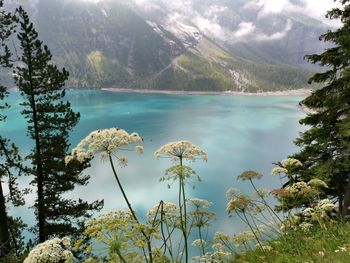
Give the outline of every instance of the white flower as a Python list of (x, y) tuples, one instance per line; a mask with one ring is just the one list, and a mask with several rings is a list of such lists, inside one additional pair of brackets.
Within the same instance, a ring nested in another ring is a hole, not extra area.
[[(66, 164), (67, 164), (74, 159), (78, 160), (80, 162), (88, 161), (92, 159), (95, 154), (101, 154), (101, 160), (107, 160), (111, 155), (115, 155), (118, 151), (125, 150), (132, 150), (130, 147), (131, 144), (142, 144), (142, 139), (138, 134), (134, 132), (129, 135), (125, 130), (118, 128), (111, 128), (109, 129), (98, 130), (92, 132), (79, 143), (76, 148), (73, 149), (71, 155), (66, 157), (65, 160)], [(126, 157), (118, 157), (119, 163), (123, 166), (127, 165), (127, 161)], [(138, 153), (143, 153), (143, 148), (141, 145), (137, 145), (134, 150)]]
[(311, 228), (313, 225), (313, 224), (306, 222), (304, 222), (299, 225), (299, 226), (302, 230), (306, 232), (311, 229)]
[(71, 262), (73, 259), (73, 255), (71, 251), (70, 252), (71, 246), (71, 240), (67, 237), (61, 238), (63, 239), (57, 238), (51, 239), (39, 244), (31, 250), (27, 257), (24, 261), (24, 263), (52, 263)]
[(298, 167), (302, 166), (302, 164), (299, 160), (292, 158), (288, 158), (286, 159), (281, 162), (283, 167)]
[(243, 196), (243, 194), (239, 189), (232, 187), (227, 190), (226, 195), (227, 200), (229, 200), (239, 198)]
[(206, 245), (206, 241), (202, 239), (197, 239), (192, 242), (192, 246), (199, 247), (205, 246)]
[(229, 235), (228, 235), (223, 232), (216, 232), (214, 236), (214, 240), (217, 241), (222, 241), (226, 242), (230, 240), (230, 239)]
[(325, 255), (326, 254), (322, 251), (319, 251), (318, 254), (320, 257), (324, 257)]
[(125, 219), (132, 220), (133, 217), (130, 211), (121, 209), (119, 210), (105, 212), (97, 217), (85, 222), (85, 228), (86, 228), (103, 223), (113, 220), (115, 218), (121, 219)]
[(144, 152), (144, 148), (142, 146), (138, 145), (135, 147), (136, 152), (140, 154), (142, 154)]
[(175, 215), (179, 212), (179, 208), (176, 204), (169, 202), (163, 202), (163, 205), (159, 204), (154, 205), (148, 212), (148, 218), (149, 220), (153, 220), (156, 216), (157, 214), (160, 218), (161, 213), (163, 213), (163, 216)]
[(274, 176), (282, 173), (283, 174), (287, 174), (288, 172), (288, 170), (282, 167), (276, 167), (272, 169), (271, 174), (274, 175)]
[(331, 201), (328, 199), (324, 199), (320, 201), (319, 200), (318, 204), (317, 204), (315, 209), (322, 210), (320, 211), (330, 212), (336, 209), (337, 209), (337, 205), (336, 205)]
[(175, 157), (177, 159), (186, 159), (194, 161), (198, 157), (204, 160), (205, 161), (207, 161), (207, 155), (202, 149), (188, 141), (178, 141), (176, 142), (171, 142), (165, 145), (158, 149), (155, 153), (156, 158), (158, 159), (161, 157), (166, 157), (171, 158)]
[(233, 239), (236, 246), (238, 247), (242, 245), (247, 243), (248, 242), (256, 239), (256, 238), (253, 232), (249, 231), (245, 231), (240, 233), (236, 235), (235, 235)]
[(193, 205), (194, 207), (198, 209), (200, 208), (205, 209), (207, 209), (213, 204), (207, 200), (198, 198), (191, 198), (187, 199), (187, 201), (188, 203)]
[(65, 157), (65, 164), (67, 164), (73, 160), (73, 156), (69, 156), (71, 155)]

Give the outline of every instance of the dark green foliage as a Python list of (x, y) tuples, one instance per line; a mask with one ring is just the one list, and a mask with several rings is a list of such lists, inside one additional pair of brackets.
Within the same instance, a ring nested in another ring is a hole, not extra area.
[[(23, 195), (27, 192), (19, 190), (16, 178), (23, 170), (21, 163), (21, 157), (19, 156), (17, 147), (8, 140), (0, 135), (0, 260), (11, 253), (19, 254), (23, 249), (21, 234), (18, 230), (24, 227), (20, 219), (13, 220), (7, 213), (7, 207), (10, 202), (15, 206), (19, 206), (24, 204)], [(16, 19), (11, 13), (6, 12), (1, 9), (4, 1), (0, 0), (0, 70), (11, 67), (11, 52), (7, 45), (7, 41), (13, 31), (15, 25)], [(4, 122), (6, 120), (6, 116), (4, 112), (9, 106), (8, 104), (3, 102), (7, 95), (6, 87), (2, 86), (0, 81), (0, 100), (2, 101), (0, 107), (0, 121)], [(9, 191), (8, 195), (4, 191), (5, 184)]]
[(90, 176), (80, 174), (88, 165), (87, 163), (81, 164), (77, 162), (73, 162), (67, 167), (64, 160), (69, 148), (68, 135), (77, 123), (79, 119), (79, 114), (72, 111), (70, 103), (64, 101), (65, 93), (63, 86), (68, 77), (68, 72), (64, 69), (60, 70), (51, 62), (52, 56), (47, 46), (38, 39), (38, 35), (24, 10), (20, 7), (17, 11), (20, 23), (18, 37), (22, 53), (20, 60), (22, 64), (16, 68), (15, 82), (19, 88), (24, 99), (22, 113), (28, 121), (28, 135), (34, 142), (35, 146), (27, 157), (32, 163), (31, 172), (34, 177), (32, 183), (37, 189), (37, 198), (35, 204), (35, 212), (38, 222), (37, 227), (39, 243), (53, 236), (77, 235), (81, 232), (82, 222), (91, 215), (91, 211), (101, 208), (102, 202), (88, 203), (82, 200), (72, 200), (65, 196), (77, 186), (87, 185)]
[[(103, 1), (98, 5), (86, 2), (76, 1), (64, 2), (60, 0), (47, 0), (38, 2), (38, 17), (37, 22), (39, 34), (50, 47), (57, 63), (67, 68), (71, 75), (66, 85), (77, 87), (109, 87), (113, 86), (124, 87), (132, 87), (132, 81), (161, 70), (169, 64), (174, 56), (171, 46), (153, 30), (151, 26), (127, 5), (121, 1)], [(100, 57), (96, 60), (91, 61), (91, 55), (96, 54), (97, 51)], [(176, 38), (171, 34), (163, 29), (169, 39)], [(181, 50), (181, 46), (177, 44), (178, 49)]]
[(306, 57), (313, 63), (317, 63), (328, 68), (325, 72), (316, 74), (310, 79), (310, 82), (321, 83), (325, 86), (305, 99), (302, 103), (318, 113), (308, 115), (300, 122), (311, 127), (305, 132), (297, 139), (296, 144), (302, 147), (302, 151), (295, 156), (304, 164), (304, 169), (302, 172), (302, 178), (306, 180), (317, 177), (327, 182), (330, 187), (326, 193), (337, 199), (340, 205), (340, 210), (343, 216), (349, 215), (350, 197), (350, 164), (349, 160), (350, 152), (350, 135), (349, 131), (350, 125), (350, 68), (349, 64), (350, 58), (350, 5), (348, 0), (341, 1), (343, 7), (334, 9), (328, 13), (328, 17), (333, 18), (340, 18), (344, 24), (337, 30), (327, 32), (319, 38), (324, 41), (329, 41), (333, 43), (333, 47), (326, 49), (321, 55), (310, 55)]

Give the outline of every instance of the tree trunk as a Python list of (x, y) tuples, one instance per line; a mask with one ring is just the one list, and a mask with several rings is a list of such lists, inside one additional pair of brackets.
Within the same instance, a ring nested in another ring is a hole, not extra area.
[(36, 171), (37, 193), (37, 210), (39, 237), (39, 243), (46, 241), (47, 237), (45, 230), (45, 220), (46, 222), (45, 211), (44, 201), (43, 182), (44, 178), (43, 171), (41, 153), (41, 149), (39, 131), (37, 113), (34, 94), (31, 99), (31, 105), (33, 112), (33, 120), (35, 143), (36, 150), (35, 159)]
[(33, 72), (32, 53), (31, 46), (29, 41), (27, 38), (27, 47), (26, 49), (29, 55), (27, 56), (28, 62), (28, 72), (29, 76), (28, 76), (30, 87), (30, 92), (31, 94), (29, 99), (32, 112), (32, 117), (34, 133), (35, 147), (35, 153), (34, 160), (36, 167), (36, 173), (35, 178), (36, 176), (37, 190), (37, 213), (38, 225), (39, 239), (39, 243), (46, 241), (47, 237), (45, 230), (45, 226), (46, 218), (45, 213), (44, 194), (43, 185), (44, 177), (42, 160), (40, 139), (39, 132), (39, 128), (36, 104), (34, 92), (36, 88), (33, 83)]
[(7, 215), (6, 209), (5, 200), (3, 192), (1, 180), (0, 181), (0, 259), (6, 255), (9, 252), (10, 248), (10, 238), (8, 226)]
[(344, 198), (343, 200), (341, 214), (343, 218), (349, 218), (350, 214), (350, 183), (350, 179), (349, 179), (345, 188)]

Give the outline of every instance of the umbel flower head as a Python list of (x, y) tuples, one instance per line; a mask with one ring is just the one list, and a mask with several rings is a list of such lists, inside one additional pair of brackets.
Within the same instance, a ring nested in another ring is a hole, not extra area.
[(178, 141), (176, 142), (171, 142), (160, 147), (155, 153), (156, 158), (158, 159), (162, 157), (175, 159), (176, 161), (180, 159), (187, 159), (193, 161), (194, 161), (198, 158), (203, 159), (201, 160), (207, 161), (207, 153), (197, 146), (193, 144), (189, 141)]
[(39, 244), (32, 250), (24, 261), (24, 263), (57, 263), (66, 262), (64, 263), (72, 262), (73, 258), (73, 255), (71, 251), (71, 240), (67, 237), (61, 238), (63, 239), (57, 238), (51, 239)]
[[(143, 148), (140, 144), (142, 143), (142, 139), (136, 132), (129, 134), (125, 130), (118, 128), (112, 128), (108, 129), (98, 130), (92, 132), (79, 143), (76, 148), (73, 149), (71, 155), (67, 156), (65, 160), (67, 164), (74, 159), (78, 160), (80, 162), (88, 161), (92, 159), (96, 154), (101, 154), (101, 158), (105, 159), (119, 151), (126, 150), (128, 151), (133, 150), (129, 145), (136, 144), (135, 151), (139, 153), (143, 153)], [(127, 166), (127, 158), (123, 156), (116, 156), (122, 166)]]
[(212, 204), (212, 203), (205, 199), (195, 198), (190, 198), (185, 201), (190, 205), (191, 205), (196, 209), (208, 209)]
[(314, 188), (318, 189), (323, 188), (328, 188), (328, 186), (323, 180), (316, 178), (312, 179), (311, 179), (307, 184)]
[(259, 179), (262, 177), (262, 174), (258, 173), (257, 172), (248, 170), (249, 171), (245, 171), (238, 176), (237, 179), (244, 181), (246, 180)]
[(162, 205), (158, 203), (159, 204), (154, 205), (151, 209), (150, 208), (147, 214), (149, 220), (152, 221), (156, 216), (160, 216), (162, 214), (163, 217), (168, 216), (173, 216), (178, 214), (179, 212), (179, 208), (176, 204), (169, 202), (163, 202), (163, 204)]
[(288, 158), (281, 161), (279, 166), (273, 168), (271, 174), (274, 175), (283, 174), (287, 174), (294, 169), (302, 166), (302, 164), (299, 160), (292, 158)]
[(234, 211), (240, 212), (244, 212), (252, 205), (252, 201), (246, 196), (241, 196), (241, 197), (234, 199), (229, 200), (229, 201), (227, 204), (226, 210), (228, 214), (230, 214)]
[(288, 171), (288, 168), (302, 167), (302, 163), (298, 160), (294, 158), (288, 158), (286, 159), (285, 159), (281, 162), (283, 167), (285, 167)]

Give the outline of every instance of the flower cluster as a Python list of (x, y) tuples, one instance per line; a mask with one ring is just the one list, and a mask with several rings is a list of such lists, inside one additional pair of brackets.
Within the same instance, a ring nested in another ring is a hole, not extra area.
[(213, 204), (207, 200), (198, 198), (190, 198), (185, 201), (190, 205), (194, 206), (197, 209), (207, 209)]
[(292, 158), (289, 158), (282, 160), (278, 166), (272, 169), (271, 173), (272, 175), (287, 174), (291, 173), (293, 170), (297, 168), (302, 166), (302, 164), (299, 160)]
[(251, 231), (244, 231), (234, 236), (233, 240), (236, 247), (239, 247), (245, 245), (250, 242), (256, 240), (254, 233)]
[(163, 202), (162, 204), (158, 204), (154, 205), (151, 209), (150, 208), (147, 214), (148, 220), (149, 222), (153, 222), (155, 220), (168, 220), (177, 218), (179, 214), (179, 208), (176, 204), (169, 202)]
[[(118, 128), (111, 128), (109, 129), (98, 130), (92, 132), (79, 143), (76, 148), (73, 149), (71, 155), (67, 156), (65, 160), (66, 164), (67, 164), (74, 159), (78, 160), (80, 162), (88, 161), (92, 159), (96, 154), (101, 154), (101, 158), (105, 159), (114, 154), (118, 151), (123, 150), (131, 150), (130, 145), (132, 144), (136, 144), (135, 151), (139, 153), (143, 153), (143, 148), (140, 144), (142, 143), (142, 139), (137, 133), (133, 133), (129, 134), (125, 130)], [(118, 157), (119, 163), (123, 166), (127, 165), (127, 158), (122, 156), (123, 157)]]
[(325, 221), (325, 220), (329, 220), (336, 215), (337, 209), (338, 211), (338, 206), (336, 205), (328, 199), (323, 199), (318, 202), (315, 206), (311, 207), (309, 207), (303, 210), (303, 214), (307, 220), (311, 222), (315, 221), (320, 222), (320, 220)]
[(212, 203), (207, 200), (198, 198), (190, 198), (186, 200), (186, 204), (188, 204), (188, 214), (187, 212), (189, 224), (193, 227), (203, 228), (204, 227), (209, 227), (214, 217), (215, 217), (215, 213), (212, 212), (208, 210)]
[(278, 208), (281, 210), (287, 210), (291, 208), (304, 206), (306, 202), (307, 203), (311, 203), (319, 194), (319, 191), (316, 189), (312, 187), (307, 183), (306, 183), (302, 181), (301, 182), (297, 182), (287, 186), (284, 188), (280, 189), (276, 189), (270, 192), (279, 200), (281, 204)]
[(214, 235), (214, 242), (218, 243), (219, 242), (228, 242), (230, 240), (230, 236), (223, 232), (219, 232), (221, 231), (217, 232)]
[(64, 262), (67, 263), (73, 261), (73, 255), (71, 251), (71, 240), (67, 237), (61, 238), (63, 239), (57, 238), (51, 239), (39, 244), (30, 252), (28, 256), (24, 261), (24, 263), (60, 263)]
[[(151, 234), (156, 238), (158, 238), (156, 234), (157, 230), (153, 228), (139, 223), (135, 221), (130, 211), (122, 210), (117, 210), (115, 211), (107, 212), (89, 221), (85, 225), (85, 230), (84, 234), (94, 242), (99, 244), (99, 250), (106, 250), (98, 254), (94, 254), (91, 245), (86, 247), (85, 252), (90, 256), (89, 259), (92, 262), (102, 262), (100, 261), (94, 261), (94, 259), (99, 259), (100, 256), (108, 259), (108, 262), (122, 262), (121, 257), (128, 262), (143, 262), (143, 250), (145, 249), (147, 241), (142, 233)], [(79, 240), (76, 245), (77, 249), (78, 249), (85, 245), (83, 240)]]
[(282, 167), (278, 167), (280, 166), (273, 168), (271, 172), (271, 174), (275, 176), (281, 174), (287, 174), (288, 172), (288, 170)]
[(308, 231), (314, 224), (314, 223), (318, 223), (322, 227), (324, 227), (326, 222), (331, 222), (336, 215), (338, 211), (338, 206), (336, 205), (328, 199), (323, 199), (314, 204), (310, 207), (305, 208), (302, 212), (295, 215), (292, 215), (286, 218), (282, 224), (281, 229), (283, 231), (301, 229), (304, 231)]
[(123, 220), (127, 221), (132, 220), (132, 215), (130, 211), (124, 210), (117, 210), (115, 211), (109, 211), (102, 214), (96, 218), (90, 220), (85, 223), (85, 227), (86, 229), (91, 228), (96, 226), (100, 226), (103, 224), (116, 220)]
[(238, 213), (244, 212), (249, 208), (253, 208), (254, 204), (249, 196), (246, 195), (240, 192), (237, 188), (231, 188), (226, 192), (226, 196), (228, 201), (226, 208), (227, 213), (230, 214), (233, 212), (240, 212)]
[(281, 232), (282, 231), (297, 230), (300, 225), (301, 225), (303, 221), (302, 222), (302, 217), (297, 215), (289, 215), (283, 222), (280, 227)]
[(230, 214), (235, 211), (238, 212), (245, 212), (252, 204), (252, 202), (250, 198), (246, 196), (243, 196), (238, 198), (229, 200), (229, 201), (227, 204), (226, 210), (228, 214)]
[(178, 141), (176, 142), (171, 142), (165, 145), (164, 145), (155, 152), (155, 155), (157, 159), (163, 157), (175, 159), (177, 161), (180, 159), (185, 159), (190, 160), (195, 162), (196, 158), (200, 158), (205, 161), (207, 161), (207, 155), (202, 149), (188, 141)]
[(304, 192), (312, 188), (306, 183), (302, 181), (293, 184), (290, 186), (288, 186), (284, 189), (286, 190), (291, 194), (299, 194)]
[(226, 263), (233, 262), (233, 255), (231, 252), (227, 251), (226, 247), (222, 244), (220, 243), (216, 243), (212, 245), (213, 252), (209, 252), (202, 256), (200, 256), (192, 257), (191, 262), (196, 263), (215, 262), (219, 262)]
[(201, 247), (205, 245), (206, 245), (206, 241), (202, 239), (197, 239), (192, 242), (192, 246), (197, 247)]
[(239, 175), (237, 179), (239, 179), (243, 181), (248, 180), (257, 179), (261, 179), (262, 176), (263, 175), (254, 171), (245, 171)]
[(287, 168), (288, 169), (290, 167), (301, 167), (302, 165), (302, 164), (299, 160), (292, 158), (288, 158), (286, 159), (281, 162), (283, 167)]

